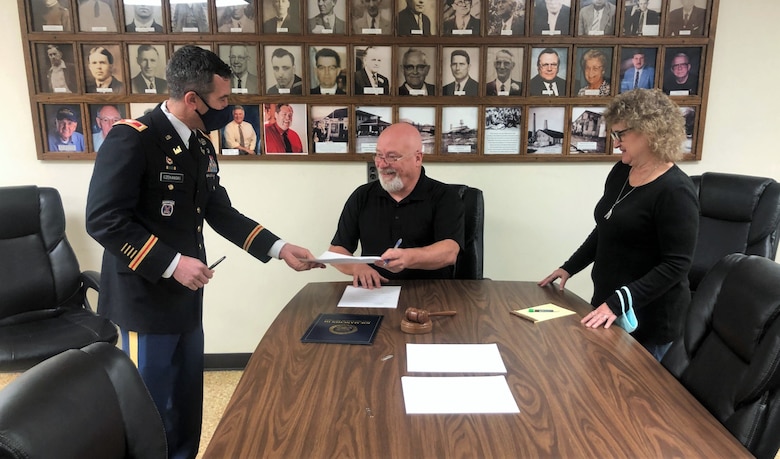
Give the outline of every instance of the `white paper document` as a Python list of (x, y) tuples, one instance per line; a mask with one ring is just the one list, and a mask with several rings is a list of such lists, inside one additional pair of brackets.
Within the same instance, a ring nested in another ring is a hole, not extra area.
[(445, 373), (507, 373), (506, 368), (500, 354), (496, 343), (486, 344), (421, 344), (407, 343), (407, 372)]
[(393, 309), (397, 308), (401, 290), (401, 286), (383, 286), (380, 288), (369, 289), (363, 288), (357, 288), (351, 285), (347, 285), (337, 307), (368, 308), (389, 308)]
[(377, 261), (382, 261), (381, 257), (375, 256), (355, 256), (345, 255), (329, 251), (326, 251), (318, 257), (313, 259), (300, 259), (301, 261), (316, 262), (327, 264), (357, 264), (361, 263), (372, 264)]
[(519, 408), (503, 375), (496, 376), (440, 377), (424, 377), (404, 376), (401, 378), (406, 414), (469, 414), (492, 413), (520, 413)]

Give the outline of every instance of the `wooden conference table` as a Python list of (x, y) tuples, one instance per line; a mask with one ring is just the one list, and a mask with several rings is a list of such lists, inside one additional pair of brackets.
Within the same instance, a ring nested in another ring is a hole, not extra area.
[[(637, 458), (696, 457), (751, 457), (748, 451), (672, 376), (621, 328), (587, 330), (578, 321), (591, 306), (574, 294), (536, 286), (534, 282), (437, 280), (403, 282), (398, 309), (336, 308), (347, 282), (309, 283), (284, 308), (267, 331), (252, 356), (205, 453), (206, 458), (458, 458), (623, 457)], [(506, 378), (520, 410), (519, 414), (406, 415), (400, 379), (406, 372), (406, 343), (496, 343), (508, 370)], [(301, 344), (301, 336), (321, 311), (385, 315), (373, 345)], [(400, 332), (400, 322), (407, 307), (458, 311), (455, 317), (435, 317), (431, 334), (413, 335)], [(575, 310), (578, 314), (534, 324), (509, 313), (511, 309), (535, 306), (550, 302)]]

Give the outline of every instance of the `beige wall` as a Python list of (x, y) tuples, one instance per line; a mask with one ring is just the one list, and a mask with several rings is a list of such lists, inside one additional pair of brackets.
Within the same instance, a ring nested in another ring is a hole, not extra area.
[[(537, 280), (562, 263), (592, 229), (592, 210), (611, 164), (498, 164), (466, 165), (432, 163), (426, 168), (430, 176), (452, 183), (465, 183), (483, 189), (486, 201), (485, 275), (495, 280)], [(777, 87), (768, 76), (780, 74), (780, 59), (774, 46), (780, 41), (776, 20), (780, 15), (780, 4), (777, 0), (721, 1), (702, 162), (680, 164), (686, 172), (724, 171), (780, 178), (776, 133), (780, 100)], [(310, 248), (316, 254), (328, 248), (339, 212), (348, 194), (365, 179), (365, 164), (353, 163), (238, 163), (226, 161), (222, 165), (222, 178), (237, 208), (256, 219), (287, 240)], [(5, 0), (0, 7), (0, 32), (5, 68), (0, 77), (4, 103), (0, 113), (0, 137), (5, 140), (0, 167), (0, 185), (34, 184), (57, 187), (63, 196), (68, 222), (68, 235), (84, 269), (99, 269), (102, 249), (85, 234), (83, 209), (92, 166), (91, 161), (45, 162), (36, 160), (16, 1)], [(210, 259), (228, 255), (206, 289), (205, 308), (206, 351), (210, 353), (251, 352), (283, 306), (307, 282), (345, 280), (334, 268), (297, 274), (276, 260), (263, 265), (211, 232), (206, 233)], [(591, 293), (589, 272), (582, 272), (568, 283), (570, 288), (588, 300)]]

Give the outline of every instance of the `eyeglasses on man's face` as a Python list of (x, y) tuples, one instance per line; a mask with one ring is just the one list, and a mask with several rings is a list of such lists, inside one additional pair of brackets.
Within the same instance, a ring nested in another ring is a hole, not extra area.
[(618, 142), (618, 141), (622, 142), (624, 133), (631, 130), (633, 128), (628, 128), (617, 131), (612, 130), (610, 134), (613, 141)]
[(428, 70), (429, 66), (428, 64), (420, 64), (416, 65), (406, 64), (407, 65), (403, 65), (403, 69), (408, 72), (416, 71), (418, 73), (422, 73)]
[(560, 65), (557, 63), (543, 63), (538, 65), (540, 66), (538, 67), (545, 68), (556, 68)]
[(377, 153), (377, 154), (374, 155), (374, 160), (375, 162), (379, 162), (380, 160), (388, 164), (392, 164), (395, 163), (404, 158), (404, 156), (402, 155), (381, 155)]

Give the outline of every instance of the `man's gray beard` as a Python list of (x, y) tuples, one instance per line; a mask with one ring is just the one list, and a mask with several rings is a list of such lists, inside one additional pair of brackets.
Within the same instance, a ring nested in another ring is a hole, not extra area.
[(399, 176), (395, 175), (392, 180), (387, 182), (383, 179), (380, 171), (379, 181), (382, 188), (389, 193), (398, 192), (403, 188), (403, 183)]

